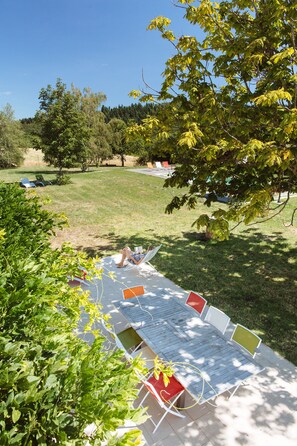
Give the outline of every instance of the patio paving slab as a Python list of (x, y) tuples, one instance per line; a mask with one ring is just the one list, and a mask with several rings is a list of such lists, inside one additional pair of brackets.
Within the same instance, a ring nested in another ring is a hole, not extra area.
[[(252, 446), (297, 446), (297, 368), (291, 363), (262, 343), (256, 359), (259, 364), (265, 367), (264, 371), (250, 379), (247, 384), (240, 387), (232, 398), (228, 399), (229, 394), (224, 394), (216, 399), (216, 406), (206, 404), (185, 410), (186, 417), (182, 419), (168, 414), (156, 433), (152, 435), (153, 425), (149, 419), (139, 427), (143, 432), (144, 444), (148, 446), (229, 446), (237, 445)], [(101, 265), (103, 269), (102, 280), (97, 280), (85, 289), (89, 289), (91, 293), (90, 300), (103, 304), (103, 311), (110, 314), (117, 331), (125, 327), (127, 323), (115, 308), (112, 302), (122, 300), (122, 289), (137, 285), (144, 285), (146, 292), (153, 292), (166, 289), (173, 291), (174, 295), (182, 301), (186, 300), (187, 292), (161, 274), (149, 265), (144, 265), (139, 269), (116, 268), (117, 256), (103, 258)], [(160, 409), (153, 400), (147, 399), (152, 414), (156, 416)], [(192, 399), (187, 398), (186, 405), (193, 405)], [(114, 276), (114, 280), (109, 277), (110, 273)], [(230, 334), (232, 330), (232, 324), (229, 330)]]

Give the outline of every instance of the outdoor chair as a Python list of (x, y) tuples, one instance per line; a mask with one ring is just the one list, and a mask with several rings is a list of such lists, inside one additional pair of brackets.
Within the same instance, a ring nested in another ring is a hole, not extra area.
[(76, 275), (72, 277), (70, 276), (68, 276), (69, 284), (71, 284), (73, 282), (78, 282), (83, 284), (87, 286), (89, 286), (88, 282), (86, 281), (87, 273), (88, 275), (87, 271), (82, 268), (78, 268), (81, 270), (81, 275)]
[(145, 293), (144, 286), (140, 285), (141, 286), (136, 286), (122, 290), (123, 296), (124, 300), (128, 299), (143, 295)]
[(142, 265), (146, 263), (147, 263), (151, 266), (152, 266), (150, 262), (157, 253), (161, 247), (163, 245), (159, 245), (153, 249), (148, 251), (143, 258), (139, 264), (137, 265), (133, 263), (128, 262), (127, 267), (127, 269), (135, 268), (137, 269)]
[(173, 165), (170, 165), (168, 161), (163, 161), (162, 164), (163, 167), (167, 169), (172, 169), (176, 166)]
[(149, 169), (153, 169), (154, 167), (152, 163), (151, 162), (147, 162), (147, 166)]
[(231, 341), (232, 341), (244, 348), (244, 350), (248, 352), (252, 357), (255, 357), (256, 353), (256, 351), (260, 345), (262, 341), (261, 338), (247, 328), (239, 324), (238, 323), (235, 327), (231, 337)]
[[(257, 350), (260, 345), (262, 341), (257, 335), (245, 327), (239, 324), (238, 323), (235, 327), (231, 337), (231, 341), (239, 345), (254, 358), (257, 352)], [(232, 397), (240, 386), (245, 383), (244, 379), (242, 382), (237, 385), (233, 391), (229, 391), (230, 395), (229, 399)]]
[(52, 185), (52, 182), (48, 180), (45, 180), (42, 174), (37, 174), (35, 175), (36, 179), (36, 184), (39, 183), (41, 184), (38, 184), (44, 186), (51, 185)]
[(230, 321), (230, 317), (220, 310), (212, 306), (210, 306), (205, 317), (205, 321), (209, 322), (211, 324), (215, 327), (223, 334), (224, 334), (228, 325)]
[(165, 168), (163, 167), (161, 162), (160, 161), (156, 161), (155, 164), (156, 168), (159, 169), (165, 170)]
[(154, 366), (154, 360), (156, 355), (154, 353), (149, 347), (145, 345), (144, 341), (132, 327), (129, 327), (121, 331), (116, 333), (103, 322), (102, 323), (105, 329), (110, 335), (115, 342), (117, 348), (123, 351), (125, 356), (128, 361), (130, 361), (137, 356), (141, 354), (141, 356), (145, 363), (146, 369), (151, 370)]
[(29, 188), (33, 187), (34, 188), (36, 187), (35, 183), (31, 182), (28, 178), (24, 178), (20, 180), (20, 186), (25, 188)]
[(207, 303), (206, 299), (205, 299), (197, 293), (192, 291), (190, 291), (186, 301), (186, 304), (191, 307), (201, 315), (199, 316), (201, 316), (205, 307)]
[(157, 401), (160, 406), (164, 411), (164, 413), (160, 419), (157, 424), (152, 418), (150, 418), (152, 422), (155, 427), (152, 434), (154, 434), (167, 414), (169, 413), (178, 417), (185, 418), (185, 415), (178, 412), (174, 405), (177, 400), (186, 389), (173, 376), (169, 378), (170, 380), (168, 385), (166, 387), (163, 381), (163, 375), (161, 372), (158, 379), (153, 375), (149, 379), (142, 381), (147, 390), (147, 392), (139, 405), (139, 406), (143, 407), (143, 404), (147, 397), (150, 393)]

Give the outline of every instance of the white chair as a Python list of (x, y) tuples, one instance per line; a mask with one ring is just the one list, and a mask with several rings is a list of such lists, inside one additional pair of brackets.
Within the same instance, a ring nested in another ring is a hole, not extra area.
[(156, 161), (155, 164), (155, 165), (157, 169), (166, 170), (162, 165), (160, 161)]
[(207, 313), (205, 317), (205, 320), (215, 327), (223, 334), (224, 334), (228, 325), (230, 321), (230, 317), (228, 316), (223, 312), (217, 308), (210, 306)]
[(127, 269), (134, 268), (138, 268), (145, 263), (147, 263), (151, 266), (150, 262), (152, 259), (157, 253), (161, 247), (163, 245), (159, 245), (153, 249), (148, 251), (143, 258), (140, 263), (136, 265), (136, 264), (128, 262), (127, 267)]

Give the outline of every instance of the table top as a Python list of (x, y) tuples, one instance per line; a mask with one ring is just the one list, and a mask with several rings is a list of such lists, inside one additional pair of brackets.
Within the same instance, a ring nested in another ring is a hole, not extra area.
[(150, 348), (164, 361), (173, 361), (174, 375), (194, 398), (201, 404), (232, 388), (251, 376), (260, 372), (264, 369), (237, 346), (228, 340), (214, 327), (201, 319), (197, 312), (188, 306), (181, 300), (167, 292), (161, 292), (157, 295), (151, 296), (147, 295), (140, 297), (113, 303), (116, 307), (125, 317)]

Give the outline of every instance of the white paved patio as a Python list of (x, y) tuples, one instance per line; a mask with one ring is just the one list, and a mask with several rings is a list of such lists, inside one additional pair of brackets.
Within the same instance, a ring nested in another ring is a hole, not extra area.
[[(139, 427), (143, 433), (144, 444), (148, 446), (229, 446), (237, 445), (252, 446), (297, 446), (297, 368), (292, 364), (281, 357), (262, 343), (256, 359), (265, 368), (263, 372), (249, 380), (248, 385), (241, 386), (231, 400), (224, 394), (216, 399), (216, 407), (206, 404), (185, 410), (186, 417), (183, 419), (168, 415), (154, 435), (152, 435), (153, 425), (149, 419)], [(123, 326), (123, 317), (116, 311), (112, 301), (122, 300), (122, 289), (135, 285), (143, 284), (147, 292), (153, 292), (159, 289), (171, 289), (177, 297), (185, 299), (187, 292), (176, 285), (149, 266), (145, 265), (141, 270), (116, 269), (114, 256), (103, 259), (104, 275), (102, 280), (98, 280), (86, 289), (90, 289), (92, 300), (101, 302), (106, 313), (110, 313), (115, 326)], [(162, 411), (150, 397), (148, 403), (150, 408), (149, 413), (157, 418)], [(115, 275), (115, 281), (108, 277), (109, 271)], [(186, 405), (193, 404), (192, 400), (186, 398)], [(228, 331), (231, 333), (232, 325)]]

